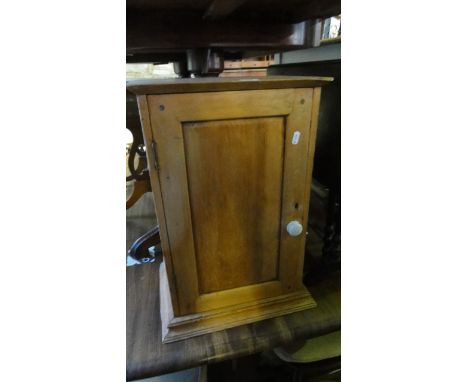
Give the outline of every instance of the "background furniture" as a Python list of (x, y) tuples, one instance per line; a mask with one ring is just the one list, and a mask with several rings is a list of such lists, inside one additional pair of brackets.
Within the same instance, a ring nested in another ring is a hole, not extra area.
[(127, 155), (127, 173), (126, 182), (133, 181), (131, 194), (127, 197), (126, 206), (127, 209), (133, 206), (141, 196), (147, 192), (151, 191), (151, 186), (149, 180), (149, 174), (147, 166), (146, 149), (143, 138), (143, 134), (137, 107), (136, 98), (132, 93), (128, 92), (126, 94), (126, 127), (131, 133), (133, 137), (133, 141), (128, 150)]
[(224, 59), (237, 59), (245, 57), (253, 57), (283, 51), (320, 46), (323, 18), (340, 14), (341, 7), (340, 0), (256, 0), (127, 0), (127, 12), (126, 41), (127, 62), (150, 62), (159, 63), (176, 62), (177, 72), (184, 78), (191, 74), (200, 75), (213, 75), (222, 72)]
[(291, 343), (278, 347), (273, 350), (275, 355), (290, 366), (293, 370), (292, 382), (300, 382), (305, 378), (310, 381), (310, 377), (326, 374), (325, 381), (341, 381), (341, 331), (335, 331), (309, 339), (305, 341), (299, 341)]

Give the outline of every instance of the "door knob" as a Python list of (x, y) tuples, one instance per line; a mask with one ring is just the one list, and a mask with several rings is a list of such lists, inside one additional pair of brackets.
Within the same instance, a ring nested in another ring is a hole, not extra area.
[(302, 232), (303, 228), (300, 222), (298, 221), (292, 221), (288, 223), (286, 229), (289, 235), (292, 236), (299, 236)]

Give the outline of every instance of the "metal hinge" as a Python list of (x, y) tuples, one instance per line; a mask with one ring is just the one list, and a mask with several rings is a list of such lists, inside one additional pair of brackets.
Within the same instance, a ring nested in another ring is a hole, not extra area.
[(157, 146), (155, 141), (152, 141), (151, 144), (153, 153), (154, 161), (154, 166), (157, 172), (158, 171), (160, 170), (160, 169), (158, 157), (157, 150), (156, 146)]

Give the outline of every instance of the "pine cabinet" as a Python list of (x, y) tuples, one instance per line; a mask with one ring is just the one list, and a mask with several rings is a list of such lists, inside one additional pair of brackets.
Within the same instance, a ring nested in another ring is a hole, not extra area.
[(302, 283), (302, 277), (310, 188), (321, 87), (333, 79), (321, 77), (266, 77), (262, 78), (213, 78), (147, 81), (138, 81), (127, 84), (127, 88), (136, 94), (143, 127), (153, 193), (160, 230), (164, 260), (160, 269), (161, 316), (163, 324), (163, 342), (169, 342), (315, 307), (315, 301)]

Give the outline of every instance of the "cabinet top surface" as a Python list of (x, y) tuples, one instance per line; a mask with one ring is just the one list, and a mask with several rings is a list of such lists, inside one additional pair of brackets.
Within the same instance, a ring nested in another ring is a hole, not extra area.
[(229, 91), (250, 90), (273, 89), (296, 88), (310, 88), (322, 86), (333, 81), (333, 77), (299, 76), (270, 76), (266, 77), (241, 77), (235, 78), (229, 77), (225, 78), (221, 77), (213, 77), (181, 79), (147, 79), (127, 81), (127, 90), (138, 95), (161, 94), (202, 92), (217, 91)]

